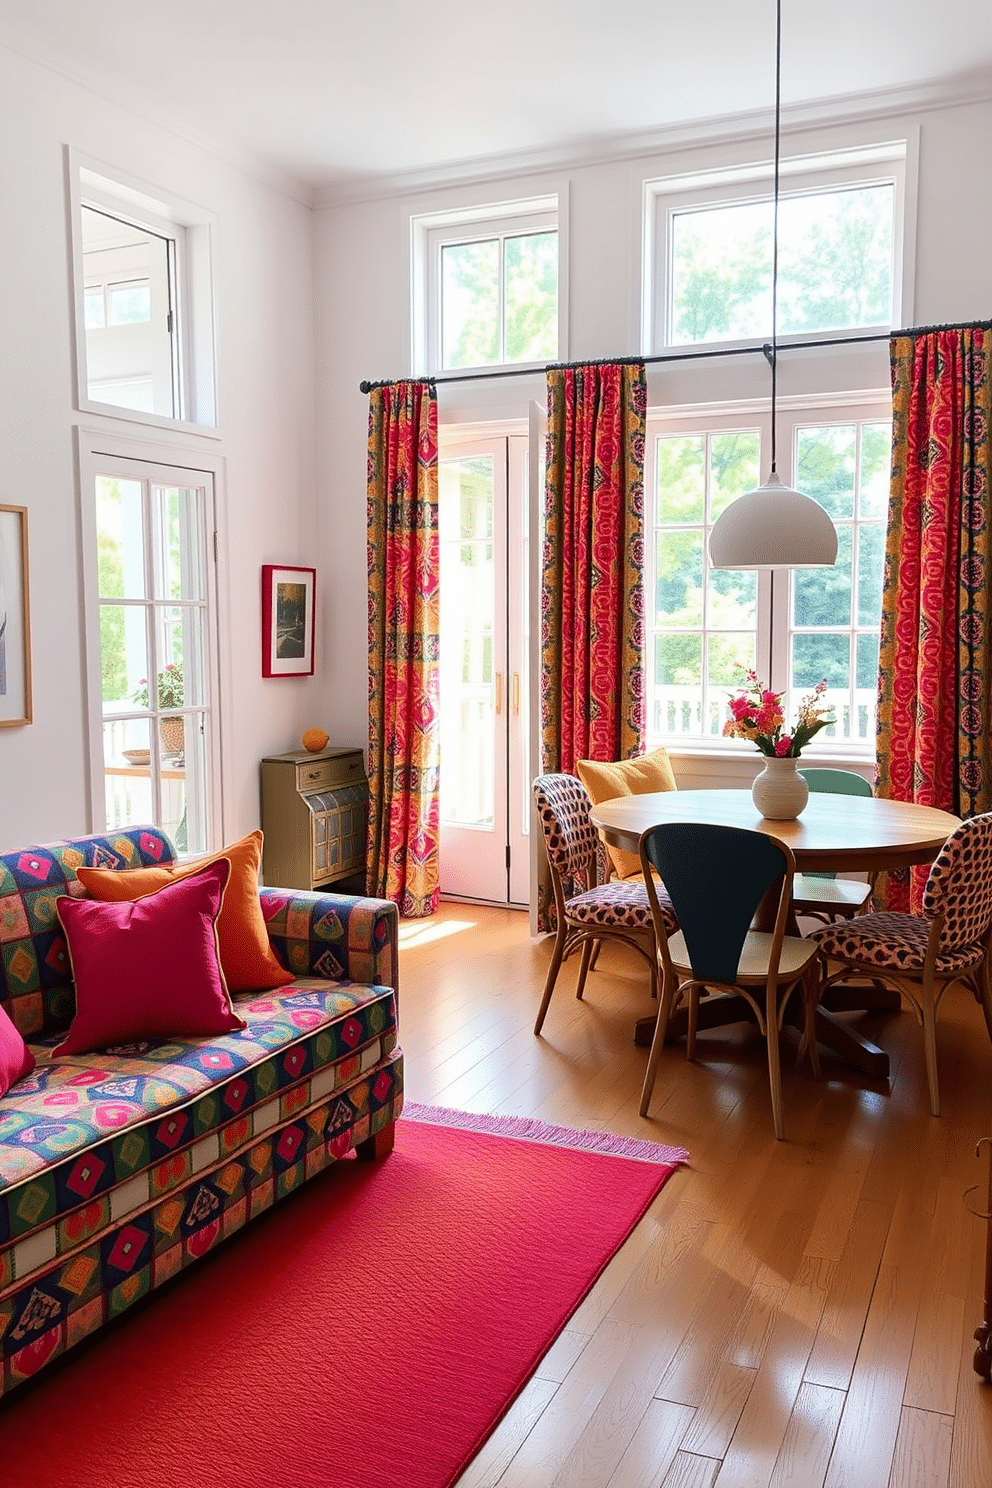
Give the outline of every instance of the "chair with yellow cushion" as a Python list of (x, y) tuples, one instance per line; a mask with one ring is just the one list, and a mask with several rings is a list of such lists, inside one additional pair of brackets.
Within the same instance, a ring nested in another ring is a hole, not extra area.
[[(581, 949), (576, 995), (582, 998), (587, 974), (603, 939), (618, 940), (634, 949), (648, 963), (652, 995), (656, 994), (656, 955), (653, 911), (642, 878), (632, 882), (597, 883), (598, 832), (591, 820), (589, 797), (580, 780), (571, 775), (557, 773), (540, 776), (532, 784), (538, 820), (544, 836), (554, 896), (556, 919), (556, 936), (534, 1032), (541, 1031), (562, 962), (573, 951)], [(674, 932), (677, 926), (665, 891), (659, 890), (659, 913)]]
[[(576, 771), (586, 790), (593, 805), (622, 796), (677, 790), (677, 785), (668, 754), (663, 747), (635, 758), (607, 763), (589, 760), (576, 761)], [(637, 853), (606, 845), (617, 878), (624, 880), (641, 878), (641, 861)]]

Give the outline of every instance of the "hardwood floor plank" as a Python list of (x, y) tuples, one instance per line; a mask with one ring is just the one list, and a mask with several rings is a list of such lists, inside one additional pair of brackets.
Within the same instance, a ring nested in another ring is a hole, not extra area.
[(902, 1412), (888, 1488), (948, 1488), (953, 1430), (953, 1417), (932, 1411), (905, 1408)]
[(457, 1480), (453, 1488), (495, 1488), (532, 1428), (555, 1393), (556, 1385), (552, 1382), (535, 1375), (526, 1385), (480, 1451)]
[(841, 1391), (804, 1383), (799, 1390), (768, 1488), (819, 1488), (825, 1475), (845, 1398)]
[(558, 1383), (562, 1382), (590, 1340), (591, 1334), (581, 1332), (568, 1326), (558, 1337), (548, 1352), (537, 1366), (536, 1376), (545, 1380)]
[(694, 1414), (691, 1408), (653, 1399), (649, 1404), (627, 1449), (605, 1488), (657, 1488), (673, 1463)]
[(711, 1378), (710, 1385), (695, 1411), (693, 1422), (681, 1445), (685, 1451), (711, 1458), (722, 1458), (734, 1434), (754, 1382), (755, 1370), (724, 1362), (718, 1365)]
[(852, 1375), (891, 1220), (891, 1209), (885, 1203), (862, 1199), (856, 1210), (848, 1241), (840, 1258), (805, 1374), (806, 1382), (846, 1391)]
[(713, 1488), (720, 1465), (716, 1460), (681, 1452), (676, 1457), (660, 1488)]

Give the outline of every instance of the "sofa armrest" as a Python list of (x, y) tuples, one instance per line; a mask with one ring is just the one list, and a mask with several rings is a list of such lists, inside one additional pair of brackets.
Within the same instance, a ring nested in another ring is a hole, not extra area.
[(392, 901), (274, 887), (259, 887), (260, 902), (270, 941), (279, 959), (296, 977), (317, 976), (332, 980), (348, 980), (363, 984), (389, 986), (398, 994), (398, 908)]

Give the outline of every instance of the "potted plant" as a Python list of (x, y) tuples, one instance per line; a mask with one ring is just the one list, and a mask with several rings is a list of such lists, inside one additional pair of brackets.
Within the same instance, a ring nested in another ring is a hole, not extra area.
[[(157, 674), (156, 685), (157, 705), (160, 710), (169, 710), (181, 708), (184, 702), (184, 675), (181, 665), (171, 662)], [(159, 725), (163, 754), (167, 756), (181, 756), (184, 752), (184, 727), (185, 721), (183, 717), (161, 717)], [(148, 678), (141, 678), (131, 699), (142, 708), (149, 708)]]

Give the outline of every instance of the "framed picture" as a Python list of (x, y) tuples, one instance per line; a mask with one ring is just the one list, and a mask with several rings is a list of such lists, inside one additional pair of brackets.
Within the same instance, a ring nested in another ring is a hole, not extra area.
[(312, 675), (314, 671), (315, 568), (262, 565), (262, 676), (267, 677)]
[(0, 728), (32, 723), (27, 526), (27, 508), (19, 506), (0, 505)]

